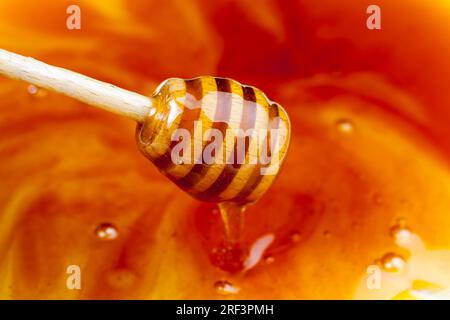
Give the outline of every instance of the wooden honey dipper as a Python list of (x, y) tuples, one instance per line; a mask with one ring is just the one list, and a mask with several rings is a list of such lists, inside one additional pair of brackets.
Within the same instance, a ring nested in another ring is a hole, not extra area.
[[(39, 87), (62, 93), (86, 103), (130, 118), (138, 122), (136, 136), (138, 146), (142, 153), (155, 164), (160, 171), (190, 195), (200, 200), (219, 203), (228, 242), (237, 243), (240, 237), (242, 221), (241, 216), (245, 205), (255, 202), (268, 190), (279, 171), (288, 149), (290, 136), (290, 123), (286, 111), (278, 104), (269, 100), (262, 91), (254, 87), (243, 85), (231, 79), (206, 76), (187, 80), (172, 78), (165, 81), (158, 87), (150, 98), (68, 70), (48, 65), (39, 61), (0, 49), (0, 73), (9, 77), (26, 81)], [(189, 155), (183, 154), (174, 160), (174, 151), (180, 143), (191, 146)], [(213, 160), (223, 159), (206, 163), (204, 153), (211, 141), (220, 150), (211, 152)], [(210, 140), (202, 141), (203, 131)], [(178, 139), (173, 138), (181, 133), (187, 134)], [(244, 134), (240, 136), (235, 133), (239, 131)]]

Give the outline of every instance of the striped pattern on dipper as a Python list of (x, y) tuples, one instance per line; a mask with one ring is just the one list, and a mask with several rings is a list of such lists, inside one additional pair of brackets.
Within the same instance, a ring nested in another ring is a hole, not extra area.
[[(176, 78), (168, 79), (159, 86), (152, 98), (157, 111), (149, 115), (146, 121), (137, 127), (137, 139), (140, 150), (157, 166), (159, 170), (191, 195), (201, 200), (218, 202), (231, 201), (245, 204), (257, 201), (273, 182), (285, 157), (289, 145), (290, 131), (290, 122), (285, 110), (278, 104), (270, 101), (259, 89), (241, 84), (231, 79), (206, 76), (187, 80)], [(178, 134), (182, 128), (188, 134), (190, 141), (181, 141), (190, 145), (190, 154), (186, 154), (183, 162), (172, 162), (172, 151), (180, 142)], [(222, 154), (212, 154), (224, 160), (207, 164), (203, 156), (204, 152), (210, 152), (213, 141), (217, 153), (222, 150)], [(239, 129), (246, 131), (253, 128), (253, 133), (245, 136), (236, 136)], [(271, 156), (269, 163), (263, 161), (261, 154)], [(274, 170), (266, 174), (262, 174), (262, 169), (270, 167)], [(215, 138), (218, 131), (222, 135), (223, 141)]]

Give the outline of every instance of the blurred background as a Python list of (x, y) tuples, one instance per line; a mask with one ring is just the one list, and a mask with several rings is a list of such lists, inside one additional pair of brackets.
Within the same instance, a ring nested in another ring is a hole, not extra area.
[[(212, 266), (208, 255), (220, 239), (221, 225), (216, 207), (193, 200), (162, 176), (136, 149), (132, 121), (86, 106), (69, 98), (5, 78), (0, 78), (0, 299), (335, 299), (448, 298), (450, 285), (450, 96), (447, 89), (450, 82), (450, 4), (446, 1), (361, 1), (302, 0), (134, 1), (0, 1), (0, 48), (22, 54), (148, 95), (167, 77), (226, 76), (257, 87), (285, 107), (291, 118), (293, 133), (289, 155), (280, 176), (268, 193), (248, 211), (245, 239), (250, 246), (269, 234), (275, 240), (262, 249), (254, 264), (242, 273), (230, 275)], [(381, 30), (368, 30), (366, 8), (373, 3), (381, 7)], [(80, 6), (81, 30), (69, 30), (66, 25), (69, 5)], [(67, 282), (73, 264), (81, 269), (81, 289), (70, 289)]]

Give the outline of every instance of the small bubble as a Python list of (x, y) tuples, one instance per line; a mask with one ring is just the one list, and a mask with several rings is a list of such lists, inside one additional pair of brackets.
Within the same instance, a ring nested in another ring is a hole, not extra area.
[(323, 233), (324, 237), (326, 238), (330, 238), (331, 236), (331, 231), (327, 230), (326, 229)]
[(36, 87), (38, 86), (32, 85), (30, 84), (27, 88), (27, 92), (34, 97), (35, 97), (39, 98), (44, 97), (47, 95), (47, 91), (44, 89)]
[(214, 288), (215, 288), (217, 293), (223, 295), (228, 295), (237, 294), (240, 290), (240, 289), (234, 286), (229, 282), (225, 280), (219, 280), (214, 283)]
[(272, 264), (275, 260), (273, 256), (269, 255), (265, 257), (264, 260), (266, 264)]
[(410, 238), (411, 234), (411, 232), (408, 228), (404, 227), (401, 227), (397, 225), (395, 226), (393, 226), (390, 230), (390, 235), (394, 237), (396, 241), (398, 241), (402, 243), (406, 241)]
[(336, 126), (338, 131), (344, 133), (351, 133), (354, 129), (354, 123), (347, 119), (341, 119), (336, 122)]
[(113, 225), (109, 223), (102, 223), (96, 228), (95, 233), (98, 238), (104, 240), (112, 240), (118, 237), (118, 232), (117, 228)]
[(291, 232), (290, 236), (290, 240), (293, 242), (299, 242), (301, 238), (301, 234), (297, 231), (292, 231), (294, 232)]
[(409, 242), (412, 234), (410, 229), (406, 226), (406, 221), (404, 218), (400, 218), (396, 220), (396, 224), (390, 228), (389, 232), (390, 234), (395, 240), (398, 245), (405, 244)]
[(405, 266), (405, 260), (401, 255), (394, 253), (386, 253), (380, 260), (380, 264), (383, 269), (388, 272), (395, 273), (402, 272)]
[(242, 247), (240, 243), (229, 243), (223, 242), (218, 246), (213, 248), (210, 254), (210, 258), (213, 265), (218, 267), (226, 272), (235, 273), (243, 270), (245, 261), (248, 255), (247, 249)]

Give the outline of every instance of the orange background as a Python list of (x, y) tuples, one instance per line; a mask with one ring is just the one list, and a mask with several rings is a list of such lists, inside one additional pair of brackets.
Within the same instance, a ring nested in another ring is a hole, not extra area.
[[(450, 286), (448, 270), (450, 243), (450, 119), (448, 86), (450, 82), (450, 33), (448, 29), (450, 5), (443, 1), (375, 1), (382, 9), (382, 30), (367, 30), (366, 25), (368, 1), (231, 1), (227, 0), (211, 1), (13, 1), (5, 0), (0, 3), (0, 47), (82, 73), (149, 96), (164, 78), (209, 75), (229, 77), (257, 87), (286, 108), (291, 118), (293, 135), (290, 153), (279, 178), (264, 198), (248, 210), (246, 240), (250, 244), (265, 234), (273, 234), (276, 239), (266, 252), (274, 261), (261, 263), (245, 273), (231, 276), (211, 266), (208, 253), (220, 239), (221, 227), (215, 207), (197, 202), (173, 186), (136, 150), (133, 122), (52, 93), (28, 94), (26, 84), (2, 78), (0, 84), (0, 298), (66, 298), (211, 299), (224, 297), (213, 284), (224, 279), (240, 289), (238, 294), (225, 296), (238, 299), (390, 298), (413, 287), (414, 281), (424, 281), (445, 289)], [(384, 287), (375, 293), (358, 290), (366, 277), (366, 267), (389, 251), (404, 256), (409, 274), (415, 275), (394, 289)], [(428, 252), (420, 265), (411, 262), (412, 253), (396, 245), (388, 231), (400, 217), (423, 242)], [(82, 269), (82, 290), (68, 290), (66, 268), (74, 263)], [(81, 9), (81, 30), (66, 29), (66, 7), (77, 3)], [(107, 222), (117, 226), (118, 238), (105, 242), (94, 236), (97, 225)], [(350, 124), (350, 133), (341, 129), (342, 122)]]

